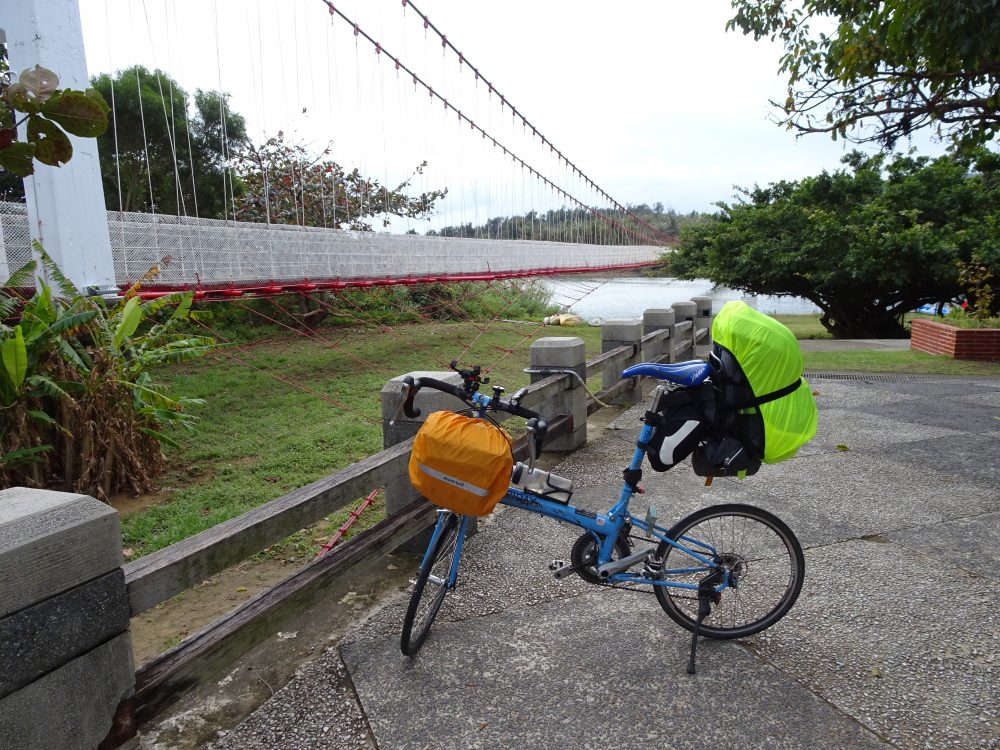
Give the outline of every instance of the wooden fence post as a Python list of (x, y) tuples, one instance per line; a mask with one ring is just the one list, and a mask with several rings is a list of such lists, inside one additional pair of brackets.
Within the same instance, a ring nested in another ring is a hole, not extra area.
[(117, 512), (105, 504), (84, 495), (14, 487), (0, 492), (0, 747), (36, 750), (60, 747), (107, 748), (137, 747), (133, 702), (135, 679), (129, 625), (129, 607), (122, 564), (122, 542)]
[[(573, 420), (572, 429), (547, 445), (548, 449), (558, 451), (572, 451), (587, 444), (587, 395), (579, 379), (564, 374), (568, 381), (565, 388), (555, 396), (539, 404), (533, 404), (530, 408), (538, 411), (550, 420), (559, 414), (569, 413)], [(536, 340), (530, 347), (530, 369), (572, 369), (585, 383), (586, 379), (585, 343), (580, 337), (546, 337)], [(531, 374), (531, 382), (536, 383), (550, 376), (543, 374)]]
[[(636, 320), (618, 320), (606, 321), (602, 326), (602, 354), (624, 346), (633, 346), (633, 354), (623, 361), (606, 365), (602, 369), (603, 389), (608, 389), (620, 381), (623, 369), (641, 362), (642, 321)], [(614, 403), (625, 405), (633, 405), (639, 401), (638, 378), (633, 378), (633, 387), (614, 397)]]

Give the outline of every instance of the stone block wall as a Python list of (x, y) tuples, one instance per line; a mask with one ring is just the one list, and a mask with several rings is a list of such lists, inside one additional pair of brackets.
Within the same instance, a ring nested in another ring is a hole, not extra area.
[(0, 490), (0, 749), (45, 750), (125, 746), (135, 734), (130, 700), (134, 692), (134, 669), (129, 631), (129, 609), (122, 567), (122, 551), (118, 515), (112, 508), (88, 496), (22, 488)]

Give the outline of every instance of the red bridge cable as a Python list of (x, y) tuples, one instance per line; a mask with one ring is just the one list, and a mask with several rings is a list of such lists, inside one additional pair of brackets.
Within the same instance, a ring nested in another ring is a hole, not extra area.
[(210, 333), (213, 337), (230, 345), (231, 349), (218, 349), (220, 354), (250, 369), (261, 373), (311, 395), (325, 402), (351, 413), (372, 424), (381, 424), (380, 420), (374, 418), (335, 399), (288, 378), (269, 365), (256, 365), (231, 353), (233, 349), (253, 357), (246, 349), (225, 338), (201, 321), (195, 319), (196, 323)]
[(402, 6), (411, 8), (421, 17), (425, 29), (429, 28), (441, 38), (442, 46), (450, 49), (457, 55), (460, 67), (466, 64), (473, 72), (477, 80), (481, 79), (489, 88), (491, 94), (495, 93), (500, 99), (501, 109), (506, 105), (515, 117), (521, 120), (523, 125), (531, 129), (533, 136), (539, 138), (542, 144), (550, 147), (559, 160), (563, 162), (597, 192), (601, 196), (608, 200), (616, 209), (631, 216), (635, 221), (651, 230), (656, 235), (667, 237), (662, 231), (637, 216), (617, 201), (584, 173), (543, 135), (540, 130), (523, 115), (485, 76), (437, 27), (411, 0), (402, 0)]
[(495, 147), (501, 147), (505, 156), (509, 155), (514, 162), (529, 170), (532, 175), (542, 180), (554, 190), (581, 208), (591, 213), (599, 220), (617, 227), (630, 236), (649, 242), (654, 245), (661, 244), (662, 241), (653, 236), (641, 234), (632, 228), (606, 216), (569, 193), (544, 176), (458, 109), (396, 57), (392, 56), (384, 47), (332, 4), (329, 0), (319, 0), (327, 6), (331, 14), (339, 17), (352, 27), (355, 36), (361, 36), (377, 50), (379, 59), (383, 52), (397, 67), (411, 76), (415, 84), (418, 83), (426, 88), (430, 96), (439, 100), (445, 108), (454, 112), (460, 120), (468, 123), (470, 128), (480, 133), (484, 139), (489, 139)]
[[(327, 345), (363, 366), (385, 373), (386, 371), (378, 365), (355, 355), (339, 346), (339, 342), (334, 342), (322, 336), (314, 329), (304, 323), (302, 324), (311, 337), (318, 341)], [(290, 319), (295, 320), (295, 317), (287, 310), (276, 302), (275, 297), (270, 299), (271, 304), (286, 314)], [(274, 321), (293, 331), (297, 332), (295, 328), (284, 324), (279, 321)], [(270, 320), (275, 320), (270, 317), (256, 311), (250, 310)]]
[[(505, 354), (482, 371), (488, 373), (494, 369), (518, 349), (527, 341), (534, 338), (537, 333), (546, 324), (542, 323), (535, 327), (510, 349), (505, 349)], [(567, 310), (572, 309), (572, 307), (597, 289), (603, 286), (606, 282), (600, 282), (580, 297), (574, 300), (570, 305), (566, 306)]]
[[(303, 279), (299, 281), (282, 281), (256, 282), (241, 286), (230, 283), (204, 284), (168, 284), (148, 283), (135, 294), (143, 299), (152, 299), (183, 291), (194, 291), (195, 301), (225, 301), (246, 295), (252, 297), (265, 297), (274, 295), (320, 291), (335, 291), (353, 288), (365, 289), (397, 285), (410, 286), (429, 283), (494, 281), (555, 275), (559, 276), (613, 270), (627, 270), (658, 266), (658, 261), (647, 261), (591, 266), (557, 267), (512, 271), (431, 274), (420, 276), (361, 278)], [(131, 286), (133, 282), (129, 281), (118, 287), (124, 291)]]

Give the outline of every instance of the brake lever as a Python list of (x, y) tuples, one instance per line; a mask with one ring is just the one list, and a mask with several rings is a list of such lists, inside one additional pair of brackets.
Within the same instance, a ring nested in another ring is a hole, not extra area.
[(401, 392), (401, 398), (392, 420), (390, 422), (390, 426), (398, 419), (400, 410), (410, 419), (414, 419), (421, 414), (421, 410), (414, 406), (413, 402), (415, 397), (421, 386), (421, 381), (408, 375), (404, 377)]
[(393, 415), (389, 422), (389, 426), (394, 426), (404, 408), (411, 386), (411, 384), (404, 382), (400, 392), (400, 396)]
[(530, 474), (533, 471), (536, 458), (536, 438), (535, 440), (537, 420), (535, 419), (530, 419), (526, 424), (526, 430), (529, 436), (528, 443), (528, 468)]

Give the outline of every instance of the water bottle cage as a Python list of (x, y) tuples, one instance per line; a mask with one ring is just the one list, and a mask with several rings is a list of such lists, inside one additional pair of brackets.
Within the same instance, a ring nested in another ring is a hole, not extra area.
[(537, 468), (531, 469), (519, 461), (514, 467), (511, 477), (511, 484), (521, 490), (536, 496), (564, 504), (568, 504), (573, 492), (573, 481)]

